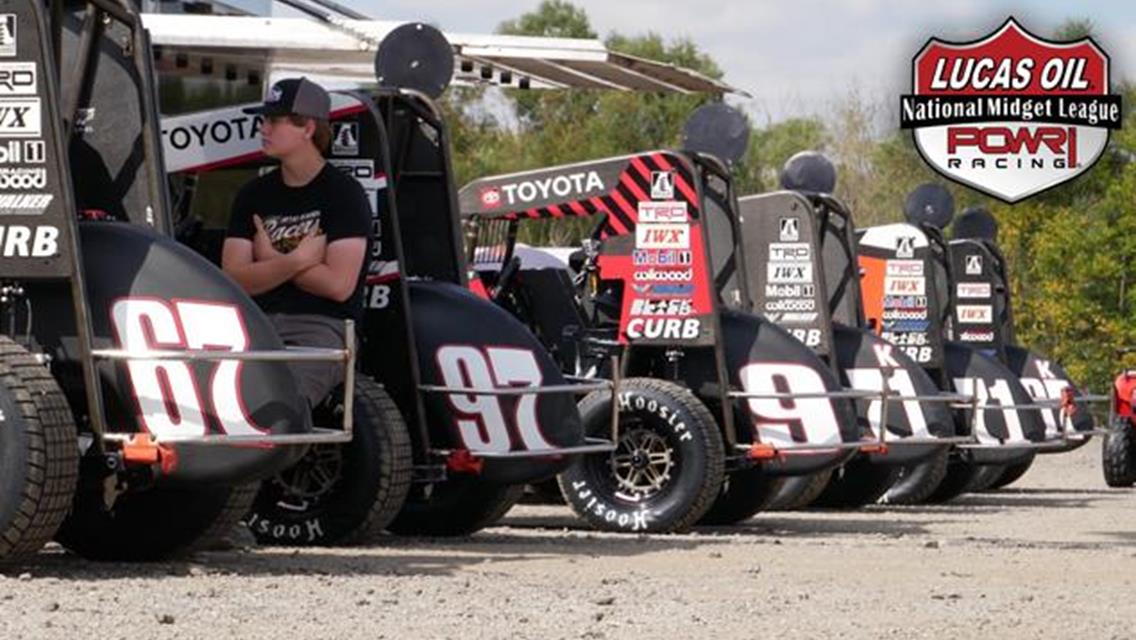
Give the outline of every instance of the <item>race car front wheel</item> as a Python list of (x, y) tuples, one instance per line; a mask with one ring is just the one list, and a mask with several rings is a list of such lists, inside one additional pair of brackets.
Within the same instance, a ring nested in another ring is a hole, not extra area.
[[(396, 405), (377, 382), (361, 377), (356, 379), (353, 436), (350, 443), (313, 445), (296, 464), (262, 483), (254, 504), (245, 521), (253, 535), (263, 544), (310, 545), (362, 544), (374, 541), (396, 516), (406, 500), (411, 480), (411, 446), (407, 428)], [(342, 424), (342, 389), (338, 389), (327, 401), (313, 411), (313, 424), (330, 429)]]
[(726, 476), (719, 494), (706, 514), (698, 521), (698, 525), (728, 525), (747, 520), (770, 505), (786, 479), (767, 475), (759, 466), (730, 472)]
[[(584, 455), (558, 477), (563, 495), (575, 513), (595, 528), (609, 531), (674, 532), (688, 529), (705, 514), (719, 494), (723, 480), (724, 451), (720, 433), (712, 414), (689, 390), (667, 381), (632, 377), (622, 383), (619, 390), (619, 432), (615, 452)], [(579, 406), (586, 432), (592, 435), (607, 434), (611, 425), (612, 399), (609, 392), (596, 392), (584, 398)]]
[(918, 463), (901, 467), (899, 477), (885, 493), (881, 501), (888, 504), (905, 505), (921, 504), (927, 502), (936, 491), (947, 474), (950, 457), (950, 450), (944, 447), (941, 451)]
[(771, 511), (794, 511), (808, 508), (824, 490), (827, 486), (833, 472), (830, 468), (823, 471), (808, 475), (787, 477), (773, 497), (767, 509)]
[(813, 507), (833, 509), (846, 509), (855, 508), (874, 503), (881, 498), (899, 477), (901, 470), (899, 466), (873, 463), (867, 455), (859, 455), (832, 473), (831, 477), (825, 488), (812, 503)]

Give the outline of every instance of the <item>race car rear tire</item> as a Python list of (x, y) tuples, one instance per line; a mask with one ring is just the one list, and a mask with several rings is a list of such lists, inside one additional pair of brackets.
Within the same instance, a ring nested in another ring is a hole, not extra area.
[(950, 454), (949, 449), (945, 448), (942, 451), (917, 464), (901, 467), (898, 478), (880, 500), (885, 504), (906, 505), (921, 504), (927, 502), (941, 484), (947, 473)]
[(0, 563), (18, 561), (36, 553), (54, 536), (65, 517), (74, 495), (78, 468), (78, 443), (75, 423), (64, 395), (48, 370), (21, 347), (6, 337), (0, 336), (0, 418), (4, 419), (0, 433)]
[(1105, 436), (1102, 445), (1102, 470), (1107, 485), (1111, 487), (1130, 487), (1136, 484), (1136, 425), (1131, 424), (1128, 419), (1120, 418), (1116, 422)]
[(55, 538), (65, 548), (88, 559), (107, 561), (156, 561), (187, 555), (197, 551), (213, 548), (234, 529), (251, 506), (256, 495), (257, 483), (237, 487), (217, 486), (197, 488), (153, 488), (118, 496), (112, 507), (107, 509), (98, 486), (83, 488), (77, 495), (71, 512)]
[(455, 475), (447, 480), (422, 487), (415, 487), (402, 509), (389, 527), (390, 531), (399, 535), (451, 537), (469, 535), (493, 524), (501, 518), (521, 499), (525, 485), (504, 485), (487, 483), (474, 476)]
[(772, 511), (793, 511), (805, 509), (822, 493), (827, 486), (832, 475), (833, 471), (831, 469), (808, 475), (787, 477), (781, 487), (776, 493), (766, 510)]
[[(683, 531), (695, 524), (710, 508), (720, 491), (723, 480), (724, 448), (719, 430), (712, 414), (689, 390), (667, 381), (642, 378), (630, 378), (621, 383), (619, 391), (619, 439), (616, 451), (582, 456), (558, 477), (563, 496), (576, 514), (598, 530), (666, 533)], [(612, 401), (610, 392), (589, 393), (578, 405), (587, 434), (596, 435), (607, 433), (610, 428)]]
[(810, 505), (815, 508), (840, 509), (851, 509), (874, 503), (882, 497), (900, 476), (900, 467), (895, 465), (873, 464), (867, 455), (859, 455), (832, 473), (828, 484)]
[(991, 490), (994, 484), (1002, 474), (1006, 471), (1007, 465), (983, 465), (972, 479), (970, 484), (965, 491), (965, 493), (976, 493)]
[(927, 498), (927, 503), (943, 503), (953, 499), (966, 492), (972, 485), (977, 474), (982, 470), (982, 466), (962, 460), (952, 459), (948, 462), (946, 474), (935, 491)]
[(714, 526), (731, 525), (748, 519), (769, 506), (786, 479), (766, 475), (759, 466), (730, 472), (726, 474), (721, 490), (708, 511), (704, 514), (697, 524)]
[(520, 502), (527, 504), (550, 505), (563, 505), (565, 502), (556, 479), (552, 478), (538, 483), (533, 483), (526, 486), (523, 497)]
[[(260, 484), (260, 490), (245, 522), (259, 543), (267, 544), (299, 545), (366, 544), (376, 540), (401, 510), (410, 488), (412, 461), (411, 445), (407, 427), (398, 408), (380, 384), (368, 378), (356, 378), (352, 441), (346, 444), (314, 444), (296, 464)], [(336, 428), (342, 424), (342, 388), (338, 388), (322, 405), (313, 410), (313, 424), (326, 428)]]
[(1028, 461), (1010, 465), (1006, 465), (1003, 471), (991, 486), (990, 489), (998, 489), (1008, 486), (1021, 478), (1031, 467), (1034, 461), (1034, 457)]

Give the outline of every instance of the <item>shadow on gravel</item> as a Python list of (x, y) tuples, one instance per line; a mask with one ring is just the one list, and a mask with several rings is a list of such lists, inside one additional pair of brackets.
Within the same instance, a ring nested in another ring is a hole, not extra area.
[[(1008, 491), (1003, 491), (964, 495), (949, 502), (941, 504), (913, 505), (896, 505), (880, 504), (866, 507), (865, 511), (871, 513), (921, 514), (970, 514), (986, 512), (992, 513), (1026, 507), (1032, 507), (1050, 509), (1078, 509), (1091, 507), (1096, 503), (1113, 496), (1120, 497), (1114, 492), (1056, 492), (1032, 490), (1020, 490)], [(1062, 497), (1076, 495), (1086, 496), (1080, 498)]]
[(726, 527), (699, 527), (697, 531), (707, 533), (742, 534), (778, 537), (812, 538), (846, 534), (867, 535), (881, 535), (891, 537), (899, 537), (929, 533), (928, 527), (941, 521), (929, 520), (915, 522), (888, 520), (884, 518), (854, 518), (840, 517), (837, 512), (831, 512), (837, 517), (825, 518), (807, 517), (819, 512), (805, 512), (794, 515), (760, 513), (752, 519), (738, 524)]
[(28, 564), (0, 566), (0, 573), (12, 577), (27, 572), (35, 579), (50, 578), (73, 580), (137, 579), (230, 574), (244, 576), (447, 576), (474, 565), (491, 565), (498, 562), (519, 562), (557, 557), (625, 557), (661, 551), (689, 549), (716, 544), (726, 544), (730, 540), (691, 536), (653, 536), (630, 534), (598, 534), (589, 531), (579, 532), (550, 531), (550, 535), (519, 534), (497, 527), (465, 538), (387, 537), (374, 546), (329, 548), (257, 547), (233, 551), (201, 552), (187, 559), (149, 563), (121, 563), (88, 561), (55, 548), (41, 554)]

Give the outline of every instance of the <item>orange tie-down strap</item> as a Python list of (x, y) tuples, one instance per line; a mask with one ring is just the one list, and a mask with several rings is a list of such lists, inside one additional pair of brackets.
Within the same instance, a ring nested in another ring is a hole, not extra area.
[(126, 464), (147, 465), (158, 465), (163, 474), (170, 474), (177, 467), (177, 455), (172, 446), (159, 443), (154, 440), (149, 433), (139, 433), (131, 436), (123, 443), (122, 452)]

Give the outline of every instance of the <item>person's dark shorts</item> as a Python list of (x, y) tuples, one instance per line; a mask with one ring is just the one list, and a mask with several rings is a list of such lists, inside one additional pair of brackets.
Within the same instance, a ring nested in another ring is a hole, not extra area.
[[(333, 349), (343, 349), (345, 337), (344, 320), (327, 316), (312, 314), (269, 314), (269, 317), (282, 341), (288, 346), (296, 346)], [(296, 379), (300, 393), (306, 398), (311, 406), (317, 406), (339, 385), (344, 382), (344, 364), (340, 362), (316, 362), (292, 362), (288, 363)]]

